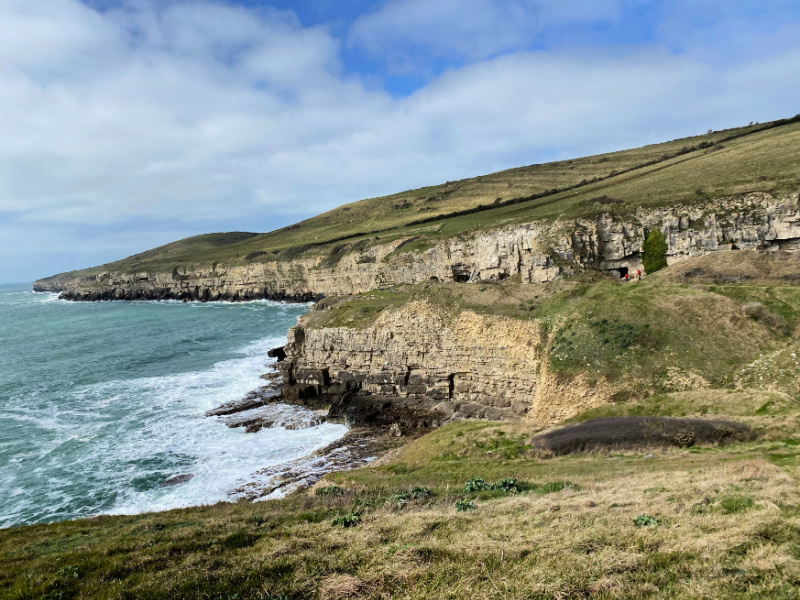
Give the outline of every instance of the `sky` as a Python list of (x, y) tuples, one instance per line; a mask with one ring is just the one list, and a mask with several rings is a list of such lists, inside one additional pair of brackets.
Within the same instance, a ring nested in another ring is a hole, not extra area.
[(269, 231), (352, 201), (520, 166), (617, 150), (800, 113), (800, 0), (789, 0), (197, 0), (0, 0), (0, 282), (19, 282), (108, 262), (188, 236), (218, 231)]

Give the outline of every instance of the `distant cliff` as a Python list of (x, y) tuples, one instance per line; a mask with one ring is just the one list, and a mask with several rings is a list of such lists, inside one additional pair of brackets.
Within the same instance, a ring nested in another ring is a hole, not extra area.
[(718, 200), (696, 205), (653, 209), (639, 209), (626, 216), (603, 214), (593, 218), (540, 221), (497, 227), (445, 239), (425, 250), (413, 251), (413, 235), (387, 242), (338, 244), (321, 254), (302, 254), (294, 258), (227, 267), (223, 264), (180, 264), (168, 270), (143, 270), (139, 272), (103, 271), (90, 276), (54, 277), (35, 282), (35, 291), (60, 292), (63, 298), (74, 300), (150, 299), (223, 300), (271, 299), (308, 301), (324, 296), (356, 293), (402, 283), (418, 283), (428, 280), (464, 282), (515, 277), (522, 283), (540, 283), (587, 268), (609, 271), (641, 268), (641, 246), (649, 230), (657, 228), (665, 234), (669, 247), (667, 258), (670, 264), (692, 257), (731, 249), (800, 250), (800, 194), (775, 198), (767, 194), (753, 194), (740, 199)]

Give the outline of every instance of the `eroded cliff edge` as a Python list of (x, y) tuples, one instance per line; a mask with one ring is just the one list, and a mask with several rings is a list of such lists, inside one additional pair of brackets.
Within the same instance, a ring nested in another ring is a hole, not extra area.
[[(287, 401), (330, 409), (330, 416), (351, 423), (400, 424), (407, 427), (431, 427), (453, 419), (531, 420), (543, 425), (556, 423), (588, 409), (609, 403), (634, 401), (663, 392), (738, 386), (762, 357), (778, 351), (795, 358), (800, 336), (800, 266), (797, 253), (785, 250), (771, 253), (755, 251), (728, 253), (698, 258), (650, 277), (639, 283), (625, 283), (597, 271), (538, 285), (483, 281), (473, 285), (436, 282), (320, 302), (289, 331), (284, 360), (279, 364), (284, 382), (283, 393)], [(780, 364), (785, 382), (800, 377), (800, 364)], [(751, 274), (763, 276), (756, 286), (733, 283)], [(774, 390), (796, 394), (796, 389), (787, 384)], [(769, 376), (761, 381), (768, 387), (781, 379)]]
[(292, 257), (269, 260), (259, 255), (251, 264), (232, 266), (221, 264), (177, 264), (167, 270), (143, 270), (136, 272), (103, 271), (90, 276), (58, 276), (35, 282), (34, 290), (60, 292), (64, 298), (74, 300), (140, 299), (233, 300), (268, 299), (309, 301), (323, 296), (353, 294), (403, 283), (413, 284), (430, 280), (463, 282), (516, 277), (520, 283), (540, 283), (589, 268), (607, 271), (639, 268), (641, 264), (641, 246), (648, 232), (656, 227), (665, 234), (669, 247), (667, 259), (670, 264), (716, 251), (736, 249), (787, 250), (800, 248), (800, 193), (776, 198), (766, 194), (753, 194), (743, 198), (715, 200), (704, 204), (656, 209), (639, 209), (627, 217), (604, 212), (593, 218), (539, 221), (498, 227), (444, 239), (423, 251), (405, 250), (414, 246), (415, 236), (410, 235), (388, 241), (372, 238), (309, 249)]

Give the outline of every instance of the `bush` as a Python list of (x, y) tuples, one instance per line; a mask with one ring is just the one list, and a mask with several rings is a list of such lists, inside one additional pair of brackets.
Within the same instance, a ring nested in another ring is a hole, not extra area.
[(471, 478), (465, 483), (464, 490), (467, 493), (474, 493), (484, 491), (501, 491), (505, 493), (509, 493), (516, 494), (528, 490), (531, 486), (525, 482), (521, 482), (514, 477), (509, 477), (502, 479), (495, 483), (487, 483), (481, 478)]
[(337, 526), (345, 528), (352, 527), (356, 526), (359, 521), (359, 514), (355, 512), (351, 512), (346, 514), (341, 515), (333, 519), (331, 523), (332, 526)]
[(666, 255), (668, 248), (664, 235), (657, 229), (651, 230), (643, 244), (642, 252), (643, 256), (643, 264), (645, 272), (649, 274), (659, 270), (667, 266)]
[(410, 494), (412, 498), (417, 499), (425, 499), (433, 495), (432, 491), (428, 488), (423, 486), (415, 486), (410, 490)]
[(648, 527), (650, 526), (655, 527), (660, 525), (661, 523), (657, 518), (644, 514), (636, 516), (633, 520), (634, 525), (638, 527)]
[(456, 511), (463, 512), (476, 509), (476, 506), (474, 502), (466, 499), (460, 499), (455, 504)]
[(742, 312), (752, 319), (762, 323), (774, 329), (782, 329), (786, 327), (786, 322), (778, 315), (771, 312), (762, 304), (758, 302), (748, 302), (742, 306)]
[(714, 420), (632, 416), (595, 419), (559, 428), (534, 437), (531, 442), (534, 451), (558, 455), (597, 450), (606, 450), (672, 446), (687, 447), (700, 443), (715, 444), (723, 444), (738, 441), (748, 441), (754, 438), (752, 430), (746, 425), (730, 421)]
[(316, 489), (315, 493), (317, 496), (332, 495), (339, 495), (344, 493), (344, 490), (338, 486), (334, 485), (324, 487)]

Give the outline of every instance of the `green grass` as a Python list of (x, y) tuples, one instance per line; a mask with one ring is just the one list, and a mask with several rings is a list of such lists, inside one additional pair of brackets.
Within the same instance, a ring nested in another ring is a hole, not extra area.
[[(527, 425), (519, 423), (459, 422), (447, 425), (405, 446), (391, 463), (330, 475), (316, 489), (339, 489), (336, 493), (297, 493), (285, 499), (263, 503), (220, 504), (144, 515), (107, 517), (0, 530), (0, 596), (14, 600), (50, 598), (205, 598), (429, 598), (498, 597), (564, 597), (673, 598), (795, 597), (800, 577), (800, 497), (788, 471), (770, 462), (768, 448), (746, 443), (702, 454), (670, 449), (648, 458), (636, 453), (586, 455), (539, 460), (522, 451), (509, 458), (484, 452), (497, 439), (519, 440)], [(491, 490), (464, 492), (467, 480), (477, 477), (502, 484)], [(452, 463), (435, 459), (447, 447), (463, 457)], [(517, 478), (516, 493), (511, 493), (510, 478)]]
[[(348, 204), (294, 225), (265, 234), (214, 234), (189, 238), (106, 265), (59, 276), (93, 276), (105, 270), (124, 272), (165, 271), (201, 264), (212, 270), (215, 264), (231, 266), (274, 260), (289, 260), (305, 254), (338, 260), (346, 253), (361, 253), (370, 246), (412, 236), (404, 251), (423, 251), (443, 238), (485, 228), (540, 219), (590, 217), (601, 212), (628, 213), (641, 206), (651, 207), (678, 204), (696, 204), (712, 198), (740, 196), (752, 192), (782, 194), (800, 189), (800, 123), (791, 120), (735, 129), (607, 154), (519, 168)], [(603, 204), (597, 199), (607, 196), (621, 203)]]

